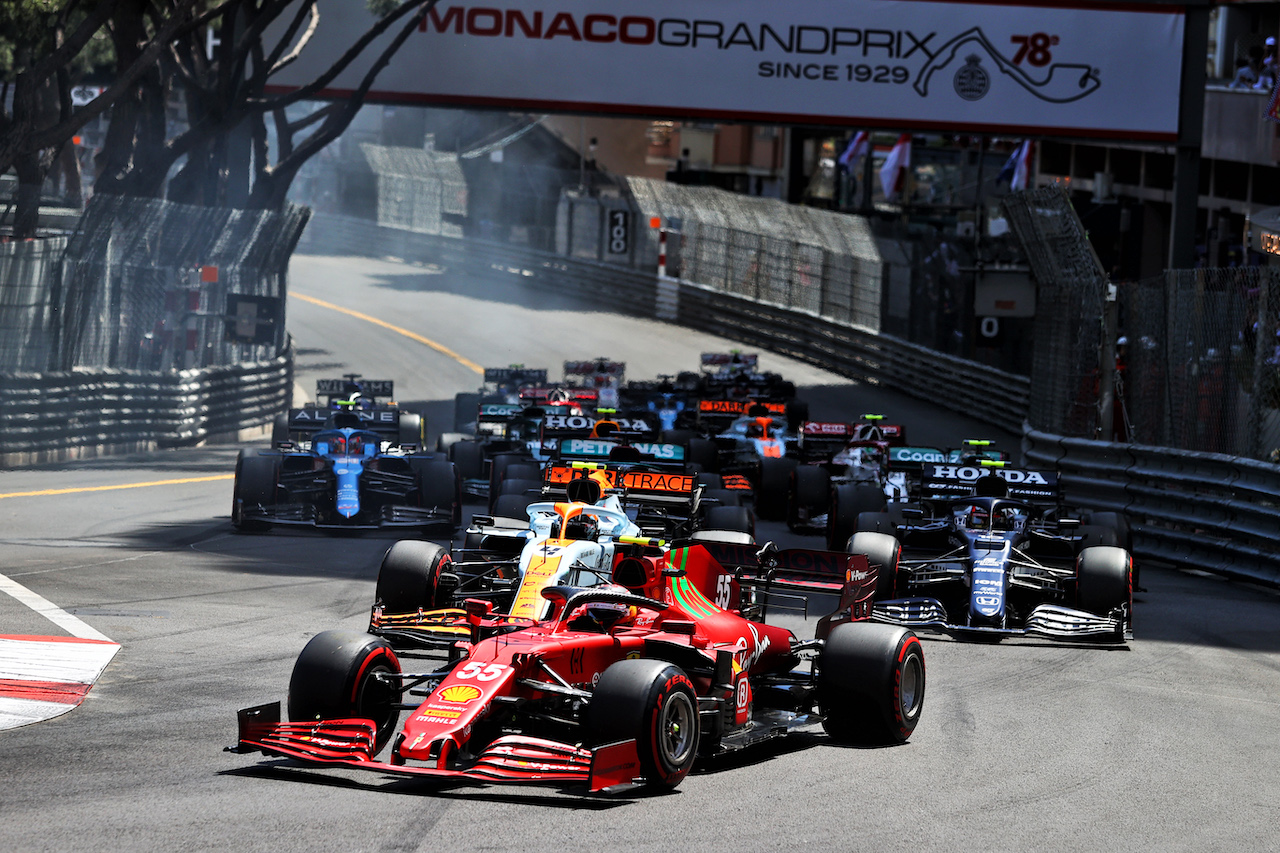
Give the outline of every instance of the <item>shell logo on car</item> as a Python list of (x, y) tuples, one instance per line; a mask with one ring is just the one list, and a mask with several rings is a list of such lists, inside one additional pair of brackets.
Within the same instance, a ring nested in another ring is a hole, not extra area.
[(482, 692), (475, 687), (470, 685), (452, 685), (441, 692), (437, 698), (443, 701), (456, 704), (466, 704), (480, 697)]

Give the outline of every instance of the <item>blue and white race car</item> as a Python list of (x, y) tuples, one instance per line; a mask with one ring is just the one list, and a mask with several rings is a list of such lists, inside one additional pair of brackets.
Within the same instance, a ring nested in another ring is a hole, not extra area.
[(864, 513), (848, 546), (852, 553), (865, 553), (880, 572), (873, 619), (918, 628), (931, 628), (960, 638), (996, 641), (1004, 637), (1034, 634), (1059, 639), (1122, 643), (1132, 637), (1132, 560), (1127, 550), (1116, 546), (1116, 531), (1109, 527), (1082, 524), (1080, 518), (1067, 516), (1056, 504), (1057, 480), (1055, 472), (1013, 469), (988, 461), (987, 465), (926, 464), (922, 485), (931, 496), (897, 513)]

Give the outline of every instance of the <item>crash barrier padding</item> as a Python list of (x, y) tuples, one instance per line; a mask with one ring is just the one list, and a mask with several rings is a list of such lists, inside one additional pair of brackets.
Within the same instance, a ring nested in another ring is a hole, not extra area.
[(0, 466), (14, 466), (172, 446), (186, 446), (267, 423), (289, 407), (293, 385), (293, 348), (269, 361), (167, 372), (81, 368), (55, 373), (15, 373), (0, 375)]
[(384, 226), (371, 221), (329, 214), (314, 214), (298, 249), (326, 254), (384, 257), (415, 263), (436, 264), (480, 274), (498, 272), (521, 276), (530, 286), (565, 292), (639, 316), (666, 319), (674, 313), (678, 323), (803, 360), (842, 375), (884, 385), (977, 418), (1017, 435), (1026, 416), (1030, 392), (1029, 379), (941, 353), (885, 335), (834, 322), (815, 314), (756, 301), (686, 281), (658, 280), (655, 274), (599, 262), (567, 257), (500, 242), (433, 235)]
[(1280, 466), (1244, 457), (1063, 437), (1023, 426), (1023, 456), (1028, 467), (1057, 468), (1066, 501), (1080, 506), (1123, 512), (1130, 520), (1135, 555), (1271, 586), (1280, 586)]

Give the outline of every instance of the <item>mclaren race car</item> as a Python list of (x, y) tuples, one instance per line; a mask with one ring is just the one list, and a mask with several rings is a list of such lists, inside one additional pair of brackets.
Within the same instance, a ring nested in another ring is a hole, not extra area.
[(232, 521), (237, 530), (258, 530), (289, 525), (341, 530), (388, 528), (415, 528), (429, 535), (450, 533), (461, 522), (461, 482), (452, 463), (428, 454), (410, 453), (364, 426), (366, 422), (355, 412), (339, 412), (328, 419), (325, 428), (311, 434), (308, 440), (296, 443), (288, 441), (269, 451), (241, 451), (237, 460), (233, 494)]
[[(836, 742), (891, 745), (909, 739), (921, 715), (925, 684), (924, 656), (918, 639), (907, 628), (866, 622), (876, 577), (861, 555), (763, 551), (726, 565), (700, 544), (668, 550), (638, 543), (616, 553), (609, 584), (593, 587), (544, 585), (536, 619), (496, 614), (488, 601), (471, 601), (449, 622), (421, 626), (423, 636), (442, 635), (452, 653), (444, 660), (398, 652), (383, 635), (391, 616), (375, 612), (373, 632), (327, 631), (310, 640), (297, 659), (289, 686), (288, 722), (282, 722), (280, 702), (241, 710), (236, 751), (289, 757), (306, 763), (431, 779), (445, 784), (510, 782), (584, 786), (591, 791), (615, 790), (638, 783), (660, 789), (678, 786), (699, 756), (710, 756), (820, 725)], [(827, 591), (839, 596), (838, 611), (820, 620), (814, 640), (801, 640), (788, 630), (752, 619), (742, 605), (745, 589), (767, 585), (773, 590)]]

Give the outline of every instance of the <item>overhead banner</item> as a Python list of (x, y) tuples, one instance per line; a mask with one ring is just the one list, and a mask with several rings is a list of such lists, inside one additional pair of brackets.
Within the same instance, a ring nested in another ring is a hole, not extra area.
[[(1086, 3), (1045, 6), (911, 0), (551, 0), (483, 0), (475, 4), (441, 0), (378, 78), (370, 99), (402, 103), (802, 124), (1171, 141), (1177, 136), (1184, 16), (1182, 6)], [(315, 40), (295, 63), (271, 79), (277, 92), (315, 79), (373, 22), (362, 0), (323, 2)], [(324, 95), (337, 98), (353, 90), (378, 51), (375, 43), (357, 67), (338, 77)]]

